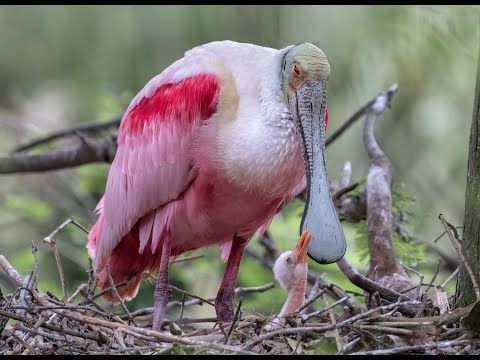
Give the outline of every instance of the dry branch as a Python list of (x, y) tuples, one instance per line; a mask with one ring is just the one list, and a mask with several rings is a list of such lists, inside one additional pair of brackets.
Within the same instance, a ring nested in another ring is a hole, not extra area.
[(121, 116), (114, 119), (106, 122), (94, 122), (70, 128), (52, 132), (45, 136), (37, 139), (25, 144), (20, 145), (13, 149), (12, 153), (26, 152), (24, 151), (30, 150), (40, 145), (52, 142), (59, 139), (68, 137), (73, 136), (78, 136), (78, 134), (95, 134), (101, 131), (106, 130), (110, 128), (118, 128), (121, 121)]
[(29, 172), (39, 172), (64, 169), (95, 162), (112, 162), (116, 151), (116, 144), (114, 139), (109, 138), (102, 140), (95, 140), (82, 138), (79, 144), (65, 149), (58, 150), (37, 154), (16, 153), (10, 156), (0, 156), (0, 174), (7, 174)]
[[(458, 235), (454, 226), (447, 222), (442, 214), (440, 214), (439, 217), (440, 220), (444, 226), (449, 238), (451, 241), (456, 251), (462, 262), (462, 263), (470, 277), (471, 282), (472, 282), (477, 301), (480, 300), (480, 288), (473, 271), (462, 252), (461, 245), (458, 238)], [(451, 233), (454, 232), (455, 236)]]
[(412, 287), (412, 282), (408, 275), (395, 257), (392, 238), (392, 207), (391, 184), (393, 183), (391, 163), (376, 141), (374, 134), (375, 121), (389, 104), (393, 96), (398, 90), (398, 85), (394, 84), (385, 92), (379, 94), (366, 112), (366, 121), (364, 127), (363, 142), (369, 158), (370, 164), (368, 172), (366, 185), (367, 207), (367, 228), (370, 257), (370, 265), (367, 277), (394, 290), (401, 291)]

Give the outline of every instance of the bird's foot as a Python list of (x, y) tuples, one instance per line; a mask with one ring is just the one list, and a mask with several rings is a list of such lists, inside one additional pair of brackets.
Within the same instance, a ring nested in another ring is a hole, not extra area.
[(154, 293), (154, 313), (152, 330), (157, 331), (161, 331), (161, 326), (164, 319), (165, 312), (170, 296), (170, 287), (168, 283), (161, 282), (157, 282)]
[(225, 332), (229, 330), (234, 320), (234, 313), (233, 290), (230, 295), (228, 291), (224, 291), (220, 290), (218, 294), (215, 302), (215, 306), (217, 318), (217, 322), (220, 328)]

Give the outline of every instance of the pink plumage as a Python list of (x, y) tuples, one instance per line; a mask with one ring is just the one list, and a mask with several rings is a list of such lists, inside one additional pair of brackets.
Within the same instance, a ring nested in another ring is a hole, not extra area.
[[(174, 84), (169, 83), (159, 86), (151, 97), (145, 96), (131, 109), (124, 115), (118, 135), (118, 149), (109, 174), (105, 194), (99, 203), (96, 210), (100, 215), (90, 234), (87, 246), (91, 255), (95, 258), (97, 271), (102, 270), (108, 261), (115, 282), (129, 277), (134, 273), (158, 267), (159, 263), (153, 263), (153, 254), (170, 221), (176, 207), (174, 202), (167, 206), (161, 206), (177, 198), (193, 179), (195, 171), (192, 167), (191, 159), (192, 133), (215, 111), (219, 92), (219, 80), (214, 74), (201, 74), (186, 79)], [(140, 278), (135, 277), (128, 288), (137, 289)], [(109, 286), (103, 272), (100, 277), (101, 288)], [(142, 253), (150, 241), (152, 248), (147, 255)], [(129, 291), (129, 298), (135, 295), (136, 291)]]
[[(160, 268), (155, 294), (154, 330), (159, 330), (169, 296), (168, 277), (168, 257), (210, 245), (220, 246), (222, 260), (228, 261), (216, 303), (216, 311), (220, 322), (233, 318), (233, 295), (243, 250), (255, 233), (263, 234), (278, 211), (306, 187), (304, 160), (296, 130), (279, 82), (281, 62), (289, 48), (278, 50), (226, 41), (210, 43), (188, 51), (184, 56), (148, 82), (132, 101), (123, 117), (117, 138), (118, 148), (108, 176), (105, 192), (96, 209), (98, 218), (89, 235), (87, 246), (89, 254), (95, 261), (100, 287), (107, 288), (109, 284), (104, 267), (108, 265), (115, 283), (130, 279), (128, 284), (117, 289), (123, 299), (131, 299), (137, 294), (142, 272), (153, 272)], [(306, 45), (321, 61), (322, 53)], [(114, 297), (109, 293), (106, 298), (115, 303)], [(325, 126), (329, 113), (325, 111)], [(321, 73), (314, 76), (323, 79)]]

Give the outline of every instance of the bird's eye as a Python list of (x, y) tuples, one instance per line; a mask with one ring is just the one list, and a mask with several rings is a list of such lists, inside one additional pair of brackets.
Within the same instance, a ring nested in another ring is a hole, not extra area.
[(286, 260), (289, 265), (292, 261), (290, 257), (289, 256)]
[(294, 64), (294, 71), (297, 76), (300, 76), (301, 71), (298, 65), (296, 64)]

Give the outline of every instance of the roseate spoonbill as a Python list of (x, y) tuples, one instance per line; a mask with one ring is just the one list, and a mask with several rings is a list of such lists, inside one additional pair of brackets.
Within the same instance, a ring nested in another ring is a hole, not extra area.
[(105, 192), (96, 209), (100, 215), (90, 233), (87, 248), (95, 262), (101, 288), (110, 286), (104, 269), (107, 263), (115, 283), (131, 278), (126, 286), (118, 288), (124, 299), (132, 299), (138, 291), (142, 272), (160, 270), (154, 292), (154, 329), (159, 330), (170, 294), (168, 282), (168, 259), (187, 251), (216, 244), (222, 248), (222, 258), (227, 264), (215, 305), (219, 324), (233, 321), (233, 298), (239, 267), (245, 246), (256, 232), (263, 233), (276, 213), (307, 186), (307, 201), (300, 228), (307, 229), (314, 235), (308, 249), (309, 256), (319, 263), (333, 263), (343, 257), (346, 247), (345, 237), (332, 202), (325, 167), (324, 144), (328, 115), (326, 104), (326, 91), (330, 70), (326, 56), (317, 46), (307, 43), (289, 46), (280, 50), (230, 41), (220, 41), (195, 47), (147, 83), (131, 102), (122, 120), (117, 138), (118, 148), (109, 172)]
[(281, 254), (277, 259), (273, 267), (274, 276), (283, 288), (287, 291), (288, 295), (287, 299), (279, 314), (265, 327), (267, 331), (271, 330), (282, 325), (284, 316), (293, 313), (304, 305), (308, 270), (307, 253), (308, 245), (312, 238), (312, 234), (309, 233), (308, 230), (304, 230), (299, 241), (293, 251), (288, 251)]
[(293, 251), (289, 251), (285, 252), (278, 257), (273, 268), (274, 276), (283, 288), (287, 291), (288, 295), (287, 300), (279, 314), (278, 317), (282, 317), (295, 311), (301, 307), (304, 303), (308, 269), (307, 254), (307, 247), (313, 236), (306, 230), (304, 230), (299, 241)]

